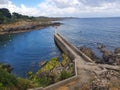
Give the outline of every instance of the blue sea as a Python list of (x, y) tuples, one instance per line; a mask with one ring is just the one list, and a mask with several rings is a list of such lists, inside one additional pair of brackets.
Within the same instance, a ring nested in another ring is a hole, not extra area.
[(16, 34), (8, 35), (8, 37), (10, 38), (3, 42), (2, 40), (0, 43), (0, 62), (9, 64), (14, 68), (13, 71), (14, 74), (19, 77), (26, 77), (26, 73), (29, 71), (33, 71), (33, 72), (37, 71), (40, 67), (39, 66), (39, 62), (44, 60), (47, 61), (54, 57), (61, 57), (61, 53), (57, 47), (54, 42), (54, 31), (55, 31), (61, 34), (64, 38), (77, 47), (84, 46), (86, 46), (92, 48), (95, 53), (100, 57), (101, 56), (100, 52), (96, 48), (98, 44), (104, 44), (108, 50), (114, 51), (115, 48), (120, 47), (120, 18), (76, 18), (72, 19), (65, 19), (58, 22), (64, 23), (56, 28), (54, 27), (48, 27), (44, 29), (38, 30), (33, 30), (33, 31)]

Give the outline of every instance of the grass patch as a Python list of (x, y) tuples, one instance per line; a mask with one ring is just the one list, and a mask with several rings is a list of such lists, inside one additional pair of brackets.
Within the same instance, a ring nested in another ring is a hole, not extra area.
[(52, 58), (51, 60), (46, 63), (46, 65), (41, 68), (37, 73), (45, 72), (46, 71), (50, 71), (56, 67), (56, 66), (60, 64), (59, 59), (60, 58)]

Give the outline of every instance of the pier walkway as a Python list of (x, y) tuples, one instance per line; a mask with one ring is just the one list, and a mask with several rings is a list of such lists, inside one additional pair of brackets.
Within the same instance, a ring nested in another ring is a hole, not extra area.
[(40, 87), (42, 88), (30, 89), (31, 90), (70, 90), (70, 87), (73, 90), (73, 89), (76, 90), (75, 88), (77, 87), (75, 86), (82, 83), (83, 85), (87, 85), (88, 83), (91, 79), (91, 77), (98, 76), (102, 73), (106, 71), (108, 70), (106, 69), (113, 69), (118, 70), (119, 68), (120, 67), (108, 65), (104, 64), (105, 65), (101, 64), (97, 64), (87, 56), (83, 53), (77, 48), (73, 45), (69, 43), (69, 42), (65, 40), (63, 36), (57, 33), (54, 34), (54, 39), (57, 46), (57, 48), (58, 46), (60, 50), (61, 48), (61, 51), (67, 55), (70, 59), (74, 61), (75, 65), (75, 76), (72, 77), (67, 79), (54, 84), (44, 88)]

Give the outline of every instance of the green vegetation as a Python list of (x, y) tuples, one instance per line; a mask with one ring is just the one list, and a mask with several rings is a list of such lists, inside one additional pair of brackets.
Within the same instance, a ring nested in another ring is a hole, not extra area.
[(35, 73), (37, 74), (34, 74), (31, 72), (28, 73), (31, 80), (38, 84), (39, 85), (45, 87), (43, 86), (47, 86), (49, 85), (57, 82), (68, 78), (74, 75), (74, 66), (70, 59), (64, 54), (62, 55), (63, 59), (60, 63), (59, 58), (53, 58), (49, 61), (39, 70), (37, 70), (39, 71)]
[(8, 9), (2, 8), (4, 9), (0, 9), (0, 24), (9, 22), (12, 16), (11, 15)]
[[(63, 59), (62, 62), (59, 62), (59, 58), (53, 58), (49, 61), (39, 70), (34, 75), (32, 71), (28, 72), (28, 79), (20, 78), (18, 78), (9, 72), (9, 70), (12, 68), (8, 65), (0, 64), (0, 90), (27, 90), (29, 88), (40, 87), (44, 87), (57, 82), (61, 80), (67, 79), (68, 78), (74, 75), (73, 70), (74, 70), (73, 66), (69, 65), (70, 60), (69, 59), (66, 55), (63, 55)], [(65, 66), (62, 65), (63, 61)], [(71, 68), (72, 66), (72, 70)]]
[(1, 9), (0, 10), (0, 35), (6, 34), (10, 34), (15, 33), (25, 32), (29, 30), (33, 30), (40, 29), (50, 26), (58, 26), (62, 23), (56, 22), (52, 22), (50, 21), (57, 20), (57, 18), (40, 17), (34, 17), (30, 16), (22, 15), (18, 13), (14, 12), (11, 14), (8, 9), (3, 8)]
[(51, 71), (53, 69), (58, 65), (60, 64), (59, 59), (57, 58), (52, 58), (51, 60), (47, 62), (45, 66), (41, 68), (38, 72), (39, 73), (47, 71)]
[(64, 54), (62, 54), (63, 59), (61, 63), (64, 67), (65, 66), (70, 62), (70, 59)]
[(1, 64), (0, 66), (0, 90), (26, 90), (28, 88), (33, 87), (31, 84), (31, 82), (29, 80), (21, 78), (15, 78), (17, 77), (12, 74), (8, 72), (4, 69), (1, 67)]
[(74, 75), (71, 74), (71, 73), (64, 70), (61, 72), (61, 77), (60, 75), (61, 80), (67, 79), (68, 78)]
[(12, 39), (12, 36), (10, 35), (5, 34), (7, 35), (0, 35), (0, 44), (3, 44), (7, 42)]
[(49, 85), (53, 83), (54, 83), (54, 81), (51, 77), (41, 76), (42, 77), (38, 78), (37, 82), (40, 86), (44, 87)]
[(3, 24), (16, 22), (22, 20), (33, 20), (34, 18), (35, 17), (31, 17), (24, 15), (23, 15), (16, 13), (15, 12), (11, 14), (8, 9), (4, 8), (3, 8), (1, 9), (0, 10), (0, 24)]
[(0, 77), (0, 83), (1, 89), (6, 88), (7, 87), (8, 89), (8, 87), (11, 88), (16, 86), (17, 80), (14, 75), (11, 74), (0, 68), (0, 74), (1, 72)]

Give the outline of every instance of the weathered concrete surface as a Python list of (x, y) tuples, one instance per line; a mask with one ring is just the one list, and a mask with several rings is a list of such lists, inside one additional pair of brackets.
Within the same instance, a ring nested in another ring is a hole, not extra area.
[(77, 72), (79, 73), (79, 68), (82, 69), (84, 69), (96, 72), (97, 73), (98, 72), (102, 72), (103, 69), (103, 72), (106, 68), (109, 69), (107, 68), (112, 69), (116, 69), (116, 70), (120, 68), (117, 66), (102, 64), (97, 64), (93, 62), (95, 61), (92, 60), (78, 49), (63, 38), (63, 36), (62, 36), (57, 33), (55, 33), (54, 38), (57, 45), (60, 49), (72, 59), (74, 59), (76, 63)]
[[(63, 52), (69, 56), (69, 58), (75, 61), (75, 72), (76, 76), (71, 78), (67, 80), (65, 80), (59, 83), (54, 84), (45, 88), (41, 88), (35, 89), (33, 90), (76, 90), (76, 88), (77, 87), (81, 85), (81, 87), (85, 85), (87, 85), (84, 89), (77, 89), (78, 90), (90, 90), (90, 86), (89, 88), (88, 85), (86, 84), (88, 84), (91, 79), (92, 76), (92, 78), (96, 78), (100, 79), (102, 77), (99, 77), (103, 74), (101, 73), (108, 72), (108, 69), (113, 70), (119, 70), (119, 67), (117, 66), (115, 66), (99, 64), (94, 63), (94, 61), (93, 61), (83, 53), (80, 51), (74, 46), (64, 39), (63, 36), (60, 35), (56, 33), (55, 32), (54, 39), (57, 45)], [(77, 81), (75, 80), (77, 76), (77, 79), (78, 77)], [(103, 81), (105, 80), (103, 79), (102, 79)]]
[(62, 36), (57, 33), (55, 33), (54, 38), (56, 43), (58, 47), (72, 59), (75, 59), (77, 57), (83, 57), (81, 58), (85, 60), (82, 61), (92, 62), (93, 64), (93, 60), (92, 60), (78, 49), (73, 45), (71, 44), (62, 37), (64, 36)]
[[(60, 35), (56, 33), (55, 32), (54, 38), (57, 45), (60, 49), (72, 59), (74, 59), (75, 63), (76, 74), (78, 77), (79, 78), (77, 82), (76, 80), (76, 84), (75, 82), (72, 86), (73, 87), (69, 86), (68, 86), (70, 82), (63, 86), (60, 86), (60, 87), (53, 90), (62, 90), (61, 87), (65, 87), (64, 88), (63, 90), (70, 90), (68, 89), (72, 88), (77, 87), (75, 86), (79, 84), (77, 83), (81, 84), (79, 83), (88, 83), (91, 79), (91, 78), (95, 77), (93, 78), (98, 78), (99, 80), (100, 75), (104, 73), (109, 71), (110, 70), (119, 70), (119, 67), (117, 66), (102, 64), (97, 64), (83, 53), (78, 49), (63, 38), (64, 37)], [(79, 89), (82, 90), (84, 89)], [(104, 81), (104, 79), (102, 80)], [(104, 84), (106, 83), (102, 83)], [(88, 90), (87, 88), (86, 90)]]

